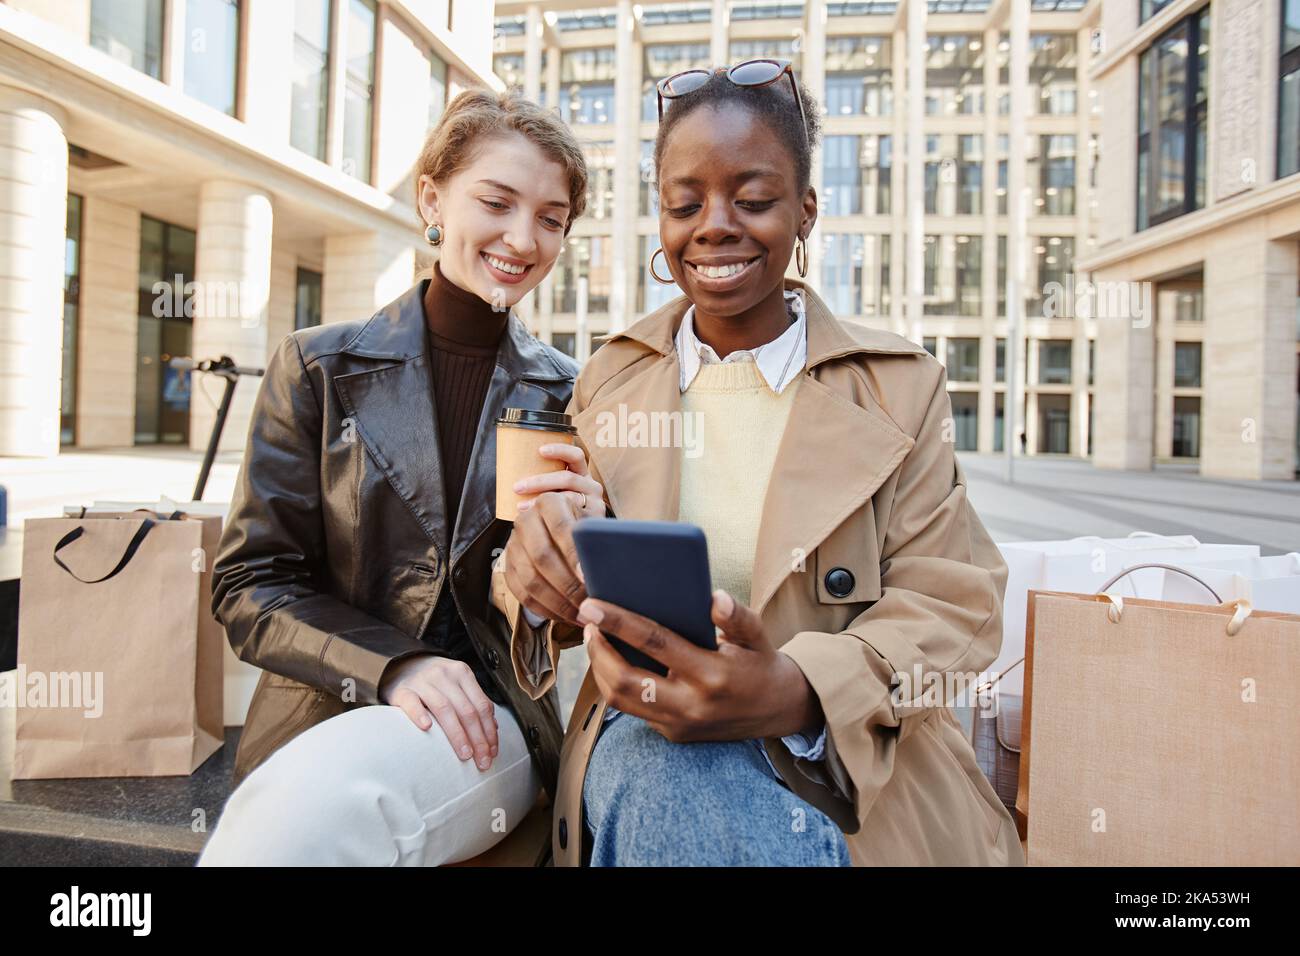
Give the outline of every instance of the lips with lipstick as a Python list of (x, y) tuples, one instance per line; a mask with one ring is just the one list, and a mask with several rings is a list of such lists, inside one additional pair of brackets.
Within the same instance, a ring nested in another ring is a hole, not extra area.
[(533, 264), (510, 258), (484, 252), (479, 254), (493, 277), (499, 281), (512, 284), (523, 281), (524, 277), (532, 270)]
[(740, 285), (754, 272), (763, 257), (760, 255), (751, 257), (715, 257), (684, 260), (694, 278), (704, 289), (711, 291), (725, 291)]

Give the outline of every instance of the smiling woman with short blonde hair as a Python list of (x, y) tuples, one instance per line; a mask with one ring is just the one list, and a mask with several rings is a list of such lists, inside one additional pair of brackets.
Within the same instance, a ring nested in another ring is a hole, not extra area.
[[(425, 240), (438, 254), (431, 274), (373, 316), (296, 332), (285, 339), (270, 362), (256, 405), (245, 458), (214, 570), (214, 610), (238, 656), (265, 669), (250, 706), (234, 768), (239, 781), (200, 860), (202, 864), (438, 864), (470, 858), (494, 845), (528, 813), (543, 786), (554, 789), (561, 735), (554, 697), (535, 699), (521, 690), (508, 671), (510, 626), (487, 603), (491, 569), (511, 527), (495, 517), (495, 421), (506, 407), (558, 412), (566, 408), (577, 367), (571, 359), (538, 341), (510, 310), (552, 270), (572, 223), (584, 210), (587, 173), (578, 142), (556, 116), (517, 95), (468, 90), (453, 100), (423, 149), (414, 184)], [(540, 452), (563, 466), (539, 479), (542, 489), (570, 493), (594, 514), (603, 514), (603, 488), (588, 475), (583, 453), (570, 445), (549, 445)]]

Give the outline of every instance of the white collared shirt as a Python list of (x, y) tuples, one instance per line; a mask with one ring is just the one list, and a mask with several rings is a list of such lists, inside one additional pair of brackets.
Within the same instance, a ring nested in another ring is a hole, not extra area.
[(798, 290), (786, 290), (784, 294), (788, 311), (792, 318), (790, 326), (777, 338), (754, 349), (734, 351), (724, 358), (719, 358), (714, 349), (698, 339), (694, 332), (694, 304), (689, 307), (680, 324), (675, 341), (681, 372), (679, 385), (682, 392), (686, 391), (695, 378), (702, 364), (754, 360), (765, 383), (778, 395), (804, 370), (807, 357), (807, 327), (803, 296)]

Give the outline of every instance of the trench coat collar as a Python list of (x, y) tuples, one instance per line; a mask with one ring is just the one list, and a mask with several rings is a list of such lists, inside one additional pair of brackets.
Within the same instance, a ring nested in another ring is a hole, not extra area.
[[(852, 334), (804, 284), (787, 280), (787, 288), (804, 289), (808, 324), (808, 357), (777, 454), (763, 506), (751, 581), (751, 605), (759, 614), (781, 584), (851, 514), (866, 503), (905, 458), (915, 442), (883, 412), (863, 405), (848, 392), (847, 377), (826, 374), (836, 362), (869, 353), (903, 357), (927, 353), (923, 348), (891, 334), (862, 329)], [(678, 520), (683, 447), (654, 447), (652, 424), (635, 439), (636, 414), (667, 413), (659, 422), (681, 422), (682, 399), (674, 334), (690, 302), (682, 296), (612, 338), (638, 341), (652, 352), (643, 369), (598, 396), (574, 418), (579, 434), (602, 478), (615, 516), (643, 520)], [(708, 422), (703, 422), (701, 454), (708, 454)]]
[[(894, 335), (865, 327), (859, 329), (856, 338), (836, 319), (826, 305), (807, 284), (797, 280), (785, 279), (785, 289), (800, 292), (805, 299), (805, 312), (808, 324), (808, 352), (806, 369), (811, 369), (826, 361), (855, 353), (910, 354), (926, 353), (923, 347)], [(624, 338), (638, 341), (663, 355), (668, 355), (675, 350), (674, 338), (681, 321), (690, 306), (690, 301), (682, 295), (623, 331), (610, 337), (610, 341)]]
[(422, 280), (379, 312), (342, 348), (346, 354), (375, 361), (333, 381), (354, 431), (430, 541), (431, 550), (453, 564), (495, 519), (495, 421), (506, 406), (539, 407), (539, 399), (562, 403), (575, 372), (565, 368), (513, 313), (509, 316), (484, 401), (448, 556), (444, 534), (447, 515), (423, 305), (428, 279)]

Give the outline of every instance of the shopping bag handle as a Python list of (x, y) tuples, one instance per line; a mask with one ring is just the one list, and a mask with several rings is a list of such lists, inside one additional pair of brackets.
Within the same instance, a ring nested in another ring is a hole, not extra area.
[(1133, 571), (1141, 569), (1159, 568), (1180, 573), (1196, 582), (1206, 589), (1214, 598), (1216, 602), (1222, 603), (1222, 599), (1212, 587), (1199, 577), (1183, 568), (1163, 563), (1148, 563), (1130, 566), (1115, 575), (1100, 587), (1096, 593), (1103, 594), (1114, 584)]
[[(82, 578), (66, 565), (59, 556), (59, 552), (83, 536), (86, 526), (78, 526), (61, 538), (56, 544), (53, 550), (53, 559), (57, 565), (79, 582), (89, 584), (100, 583), (110, 579), (122, 571), (135, 555), (149, 532), (157, 522), (153, 519), (146, 518), (128, 544), (122, 556), (112, 570), (103, 576), (92, 580)], [(175, 511), (169, 518), (159, 520), (175, 520), (184, 515), (179, 511)]]
[(1096, 594), (1106, 596), (1111, 605), (1107, 609), (1108, 619), (1113, 623), (1119, 623), (1123, 610), (1123, 599), (1119, 596), (1106, 593), (1107, 588), (1132, 571), (1147, 568), (1161, 568), (1182, 574), (1202, 585), (1214, 598), (1220, 607), (1232, 607), (1234, 612), (1226, 627), (1226, 634), (1234, 637), (1254, 610), (1250, 600), (1240, 599), (1224, 602), (1216, 591), (1200, 578), (1185, 569), (1170, 565), (1154, 563), (1135, 565), (1122, 571), (1103, 584)]

